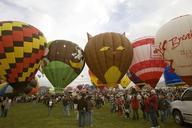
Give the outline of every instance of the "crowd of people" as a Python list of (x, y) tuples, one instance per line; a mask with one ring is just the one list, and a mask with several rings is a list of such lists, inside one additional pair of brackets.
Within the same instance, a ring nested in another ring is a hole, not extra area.
[[(109, 110), (111, 114), (117, 113), (118, 116), (135, 120), (143, 119), (151, 122), (152, 128), (158, 128), (159, 126), (158, 117), (160, 117), (160, 121), (164, 123), (168, 121), (171, 116), (170, 105), (171, 102), (178, 99), (181, 93), (185, 90), (181, 88), (177, 89), (167, 89), (149, 90), (137, 91), (133, 88), (128, 90), (109, 90), (101, 91), (97, 90), (93, 93), (86, 92), (64, 93), (53, 95), (47, 94), (39, 96), (22, 96), (14, 97), (12, 100), (7, 97), (1, 98), (1, 111), (0, 113), (1, 117), (6, 117), (9, 109), (10, 109), (11, 103), (15, 103), (32, 102), (42, 103), (46, 105), (48, 109), (48, 116), (51, 116), (52, 109), (53, 109), (55, 104), (62, 103), (63, 107), (63, 116), (71, 116), (71, 112), (73, 109), (76, 113), (76, 117), (75, 117), (78, 122), (78, 127), (82, 127), (86, 126), (91, 127), (93, 126), (93, 109), (98, 109), (102, 108), (102, 106), (106, 104), (110, 106), (110, 110)], [(142, 116), (139, 115), (141, 110)]]

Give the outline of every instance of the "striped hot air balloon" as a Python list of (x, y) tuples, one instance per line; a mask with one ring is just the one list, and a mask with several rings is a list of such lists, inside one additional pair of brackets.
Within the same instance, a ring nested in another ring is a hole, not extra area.
[(166, 64), (161, 55), (160, 55), (155, 51), (156, 45), (154, 45), (154, 37), (145, 37), (137, 40), (132, 43), (133, 51), (133, 58), (132, 63), (129, 69), (129, 71), (137, 77), (140, 78), (137, 80), (142, 81), (148, 84), (152, 87), (155, 88), (155, 87), (159, 80), (164, 70), (164, 68), (166, 65)]

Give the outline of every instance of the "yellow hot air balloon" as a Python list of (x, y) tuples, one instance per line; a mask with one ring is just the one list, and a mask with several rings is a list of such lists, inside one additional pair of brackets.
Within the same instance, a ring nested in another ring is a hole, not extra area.
[(125, 88), (129, 85), (131, 81), (128, 77), (126, 73), (122, 79), (121, 79), (120, 83), (123, 88)]
[(105, 85), (107, 84), (103, 84), (90, 70), (89, 71), (88, 70), (89, 74), (92, 84), (98, 88), (102, 88), (101, 89), (107, 86)]

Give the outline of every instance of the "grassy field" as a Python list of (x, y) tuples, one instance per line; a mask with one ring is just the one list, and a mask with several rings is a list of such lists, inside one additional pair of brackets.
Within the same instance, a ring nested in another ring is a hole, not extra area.
[[(11, 109), (8, 114), (8, 118), (0, 118), (0, 128), (78, 128), (77, 122), (75, 119), (75, 112), (71, 112), (71, 116), (67, 117), (63, 116), (62, 105), (60, 104), (55, 105), (51, 114), (51, 116), (47, 117), (47, 108), (46, 106), (42, 104), (26, 103), (21, 103), (19, 104), (15, 104)], [(106, 105), (101, 109), (97, 110), (94, 110), (94, 119), (93, 128), (150, 128), (150, 123), (145, 121), (142, 119), (138, 120), (140, 121), (135, 121), (131, 119), (126, 119), (122, 117), (120, 117), (116, 114), (111, 114), (109, 111), (109, 107), (110, 106)], [(176, 125), (173, 120), (169, 120), (169, 122), (165, 124), (160, 124), (162, 128), (181, 128), (181, 126)]]

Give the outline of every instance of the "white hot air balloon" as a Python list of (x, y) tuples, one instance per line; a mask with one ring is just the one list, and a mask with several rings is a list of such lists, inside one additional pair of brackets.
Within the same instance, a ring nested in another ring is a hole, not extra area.
[(183, 81), (185, 81), (188, 85), (192, 86), (192, 15), (184, 15), (173, 19), (161, 27), (158, 31), (156, 35), (155, 43), (160, 44), (159, 47), (158, 51), (161, 52), (165, 60), (169, 61), (172, 71), (176, 71), (174, 72), (181, 77)]

